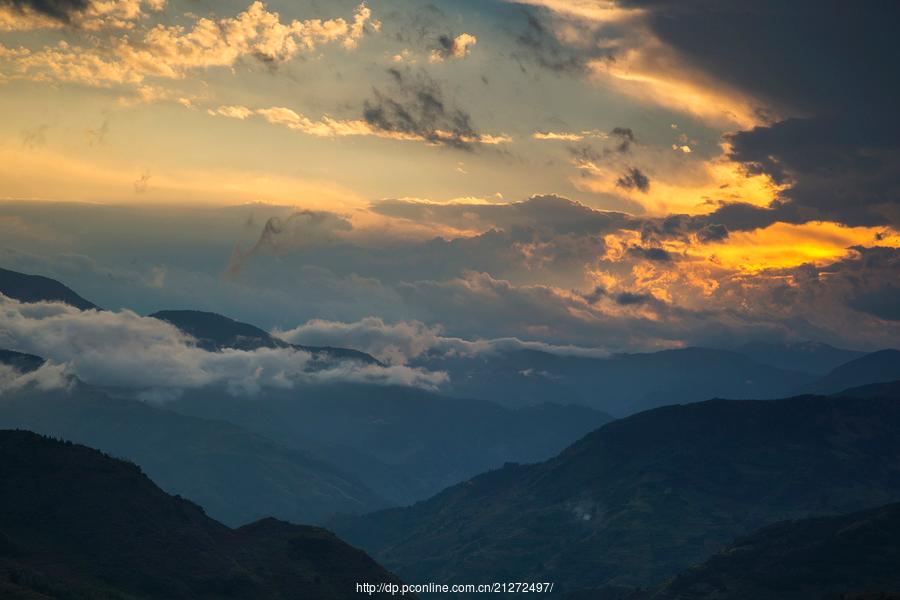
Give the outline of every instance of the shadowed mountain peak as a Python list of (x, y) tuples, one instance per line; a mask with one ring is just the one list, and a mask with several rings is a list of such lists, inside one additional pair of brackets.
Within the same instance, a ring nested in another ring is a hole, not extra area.
[(24, 302), (56, 301), (65, 303), (82, 310), (100, 309), (98, 306), (80, 296), (68, 287), (53, 279), (41, 276), (25, 274), (18, 272), (0, 268), (0, 293), (14, 299)]
[(4, 349), (0, 349), (0, 363), (13, 368), (22, 373), (28, 373), (36, 370), (44, 364), (45, 360), (41, 357), (33, 355)]

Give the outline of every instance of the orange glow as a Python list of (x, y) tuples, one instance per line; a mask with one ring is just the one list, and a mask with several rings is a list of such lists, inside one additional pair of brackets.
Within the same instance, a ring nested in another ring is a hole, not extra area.
[(852, 253), (851, 246), (865, 246), (900, 247), (900, 235), (897, 231), (866, 227), (847, 227), (831, 222), (810, 222), (800, 225), (776, 223), (766, 228), (753, 231), (732, 233), (725, 241), (692, 247), (690, 254), (700, 257), (732, 270), (751, 273), (776, 268), (787, 268), (809, 263), (822, 266), (840, 259)]
[(594, 163), (580, 163), (579, 170), (591, 176), (587, 178), (581, 177), (572, 180), (573, 186), (593, 192), (623, 196), (639, 204), (651, 215), (662, 215), (674, 213), (693, 214), (704, 214), (714, 211), (721, 202), (742, 202), (764, 207), (769, 205), (784, 187), (773, 184), (767, 175), (748, 176), (737, 163), (721, 158), (716, 160), (686, 164), (683, 170), (674, 169), (659, 176), (656, 171), (648, 169), (651, 181), (648, 191), (624, 189), (616, 184), (623, 167), (616, 165), (598, 165)]

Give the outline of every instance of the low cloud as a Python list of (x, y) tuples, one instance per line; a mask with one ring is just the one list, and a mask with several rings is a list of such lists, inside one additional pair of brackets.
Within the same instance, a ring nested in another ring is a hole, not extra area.
[(403, 321), (388, 323), (377, 317), (367, 317), (359, 321), (349, 323), (316, 319), (295, 328), (283, 331), (274, 331), (275, 335), (292, 343), (317, 345), (348, 346), (364, 350), (387, 364), (402, 365), (423, 357), (433, 357), (472, 356), (522, 350), (534, 350), (567, 356), (584, 356), (597, 357), (608, 356), (607, 352), (602, 349), (569, 345), (557, 345), (534, 341), (525, 341), (514, 337), (470, 340), (443, 335), (441, 326), (428, 326), (418, 321)]
[(23, 372), (12, 366), (0, 363), (0, 396), (6, 392), (14, 392), (28, 387), (42, 391), (65, 389), (72, 385), (73, 379), (66, 365), (62, 365), (51, 362), (46, 362), (37, 369), (27, 372)]
[(160, 397), (183, 390), (211, 385), (223, 385), (233, 394), (255, 394), (266, 388), (290, 388), (303, 383), (352, 382), (412, 386), (434, 389), (446, 380), (446, 375), (398, 365), (387, 367), (344, 361), (324, 366), (316, 364), (312, 354), (288, 348), (277, 349), (263, 348), (253, 351), (228, 350), (209, 352), (197, 347), (192, 339), (164, 321), (138, 315), (130, 311), (81, 311), (60, 303), (22, 303), (0, 295), (0, 309), (4, 317), (0, 327), (0, 346), (48, 358), (49, 363), (29, 376), (5, 374), (6, 387), (34, 383), (44, 385), (53, 380), (51, 374), (66, 374), (93, 385), (123, 388)]

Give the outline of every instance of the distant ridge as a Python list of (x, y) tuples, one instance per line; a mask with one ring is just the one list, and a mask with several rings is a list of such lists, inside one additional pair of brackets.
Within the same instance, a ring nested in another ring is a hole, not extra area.
[(867, 354), (837, 367), (818, 380), (799, 389), (799, 393), (833, 394), (845, 389), (873, 384), (900, 380), (900, 350), (892, 349), (886, 349)]
[(0, 293), (14, 299), (24, 302), (56, 301), (65, 303), (82, 310), (100, 310), (98, 306), (80, 296), (68, 287), (53, 279), (41, 276), (25, 274), (18, 272), (0, 268)]
[(300, 598), (335, 600), (359, 598), (355, 582), (398, 582), (363, 552), (350, 547), (326, 530), (267, 519), (233, 530), (207, 517), (199, 507), (179, 497), (166, 495), (133, 464), (116, 460), (84, 446), (56, 441), (22, 430), (0, 432), (0, 596), (7, 598), (35, 598), (209, 600), (227, 598), (235, 600), (294, 600)]
[(274, 337), (267, 332), (253, 325), (237, 321), (217, 313), (194, 310), (165, 310), (149, 314), (150, 317), (165, 321), (197, 339), (199, 346), (212, 352), (228, 348), (251, 351), (261, 348), (293, 348), (337, 360), (355, 360), (369, 364), (381, 364), (375, 358), (364, 352), (346, 348), (305, 346), (295, 345)]

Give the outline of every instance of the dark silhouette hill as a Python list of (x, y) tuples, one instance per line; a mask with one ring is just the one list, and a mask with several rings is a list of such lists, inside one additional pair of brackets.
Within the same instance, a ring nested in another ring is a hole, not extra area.
[(165, 494), (133, 464), (116, 460), (84, 446), (56, 441), (25, 431), (1, 431), (0, 436), (0, 589), (5, 597), (119, 599), (250, 599), (357, 598), (356, 581), (397, 581), (361, 551), (351, 548), (326, 530), (267, 519), (233, 530), (207, 517), (198, 506), (179, 497)]
[(699, 566), (685, 571), (657, 590), (633, 595), (634, 600), (672, 600), (689, 598), (693, 600), (755, 600), (763, 598), (776, 598), (780, 600), (837, 600), (847, 598), (900, 598), (900, 508), (900, 504), (895, 503), (874, 509), (843, 515), (784, 522), (769, 526), (737, 541)]
[(801, 393), (832, 394), (848, 388), (863, 386), (870, 384), (900, 380), (900, 350), (886, 349), (868, 354), (837, 367), (821, 378), (814, 382), (801, 388)]
[(720, 550), (737, 537), (776, 521), (853, 511), (900, 500), (900, 404), (892, 399), (863, 399), (807, 396), (771, 401), (711, 401), (652, 410), (606, 424), (545, 463), (503, 468), (465, 481), (413, 506), (335, 521), (336, 531), (412, 581), (476, 581), (480, 580), (555, 581), (563, 588), (609, 585), (654, 585)]
[(41, 276), (24, 274), (18, 272), (0, 268), (0, 293), (14, 299), (24, 302), (55, 301), (63, 302), (79, 309), (83, 310), (100, 309), (96, 305), (80, 296), (71, 289), (56, 280)]
[(237, 321), (216, 313), (192, 310), (166, 310), (154, 313), (148, 316), (168, 322), (197, 340), (198, 346), (209, 351), (216, 351), (228, 348), (251, 351), (261, 348), (293, 348), (334, 360), (355, 360), (370, 364), (378, 364), (377, 360), (369, 354), (348, 348), (303, 346), (291, 344), (275, 337), (255, 326)]
[(321, 459), (297, 447), (290, 448), (226, 422), (187, 416), (134, 400), (111, 397), (107, 392), (79, 383), (67, 390), (41, 391), (32, 387), (0, 395), (0, 428), (21, 428), (85, 444), (137, 463), (166, 491), (182, 495), (202, 505), (213, 517), (230, 525), (239, 525), (267, 516), (276, 516), (296, 522), (320, 523), (335, 513), (358, 513), (386, 506), (386, 502), (356, 479)]

